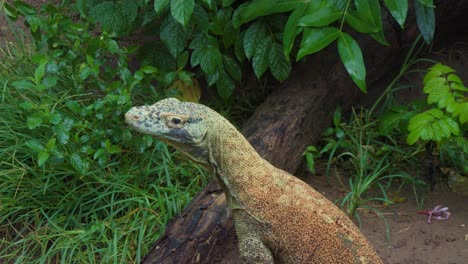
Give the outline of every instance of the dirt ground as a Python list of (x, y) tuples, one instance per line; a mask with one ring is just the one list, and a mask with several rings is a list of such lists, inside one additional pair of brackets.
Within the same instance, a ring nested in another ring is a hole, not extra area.
[[(381, 206), (380, 208), (389, 225), (390, 241), (386, 237), (386, 226), (384, 221), (374, 213), (360, 211), (361, 221), (361, 230), (365, 234), (385, 263), (392, 264), (405, 264), (409, 263), (426, 264), (434, 263), (457, 264), (468, 263), (468, 197), (463, 197), (451, 191), (445, 183), (440, 183), (435, 186), (434, 191), (426, 194), (423, 207), (419, 209), (412, 193), (408, 192), (406, 202), (388, 207)], [(338, 188), (339, 184), (334, 183), (328, 184), (325, 176), (309, 175), (302, 178), (333, 202), (344, 197), (344, 189)], [(434, 208), (437, 204), (449, 207), (452, 216), (447, 220), (433, 220), (428, 224), (426, 215), (416, 214), (420, 211)]]

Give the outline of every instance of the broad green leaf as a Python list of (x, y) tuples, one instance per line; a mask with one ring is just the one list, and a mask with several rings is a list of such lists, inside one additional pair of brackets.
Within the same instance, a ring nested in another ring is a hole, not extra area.
[(232, 78), (237, 81), (240, 81), (242, 78), (242, 70), (240, 66), (237, 61), (230, 56), (226, 54), (223, 54), (223, 63), (224, 67)]
[(184, 52), (178, 55), (176, 61), (177, 69), (183, 69), (186, 65), (188, 61), (189, 55), (190, 54), (186, 51), (184, 51)]
[(407, 143), (411, 145), (415, 143), (419, 138), (425, 141), (432, 140), (438, 142), (445, 138), (450, 136), (452, 134), (456, 136), (460, 134), (460, 129), (457, 123), (453, 119), (446, 115), (439, 109), (431, 109), (416, 115), (410, 119), (408, 127), (409, 132), (410, 132), (407, 138)]
[(323, 27), (319, 28), (305, 28), (304, 30), (300, 48), (298, 52), (296, 60), (298, 61), (303, 57), (307, 55), (312, 54), (321, 50), (329, 45), (334, 41), (340, 36), (340, 29), (333, 27)]
[(6, 16), (7, 16), (14, 21), (18, 18), (19, 12), (13, 6), (6, 2), (3, 2), (3, 10)]
[(169, 4), (170, 0), (154, 0), (154, 9), (157, 14), (160, 14), (163, 9)]
[(28, 110), (36, 109), (37, 105), (36, 104), (31, 102), (32, 101), (25, 101), (21, 103), (20, 102), (19, 106), (21, 109)]
[(74, 113), (79, 113), (81, 112), (81, 108), (80, 104), (76, 101), (71, 101), (73, 100), (69, 101), (65, 104), (66, 107)]
[(38, 166), (42, 166), (49, 158), (50, 156), (48, 152), (46, 151), (42, 151), (38, 153)]
[(26, 122), (28, 129), (30, 129), (31, 130), (36, 128), (42, 124), (43, 120), (41, 116), (39, 115), (34, 114), (28, 117), (27, 118)]
[(42, 84), (47, 88), (51, 88), (55, 86), (56, 86), (58, 79), (59, 78), (48, 76), (47, 76), (42, 80)]
[(51, 150), (55, 148), (56, 140), (56, 138), (52, 138), (46, 143), (45, 148), (47, 150)]
[(25, 144), (27, 147), (36, 152), (39, 152), (44, 150), (45, 149), (44, 147), (39, 141), (35, 140), (28, 140), (30, 141), (26, 141)]
[(192, 19), (191, 23), (195, 24), (198, 31), (203, 31), (208, 29), (209, 23), (209, 17), (207, 13), (204, 8), (200, 5), (199, 4), (195, 4), (194, 10), (191, 19)]
[(379, 28), (371, 23), (368, 22), (361, 19), (357, 14), (353, 13), (347, 13), (346, 16), (346, 22), (353, 28), (357, 31), (363, 33), (373, 33), (378, 32)]
[(50, 114), (49, 118), (49, 122), (52, 124), (59, 124), (62, 120), (62, 118), (60, 114), (56, 112), (51, 114)]
[(33, 89), (35, 88), (35, 84), (29, 80), (23, 79), (21, 80), (20, 80), (12, 82), (13, 87), (15, 87), (17, 89), (21, 89), (28, 90)]
[(382, 135), (388, 135), (394, 130), (397, 128), (401, 128), (401, 124), (404, 124), (408, 122), (411, 117), (415, 114), (413, 111), (409, 111), (405, 110), (406, 111), (390, 111), (382, 115), (379, 119), (379, 133)]
[(333, 121), (333, 123), (335, 127), (339, 127), (341, 124), (341, 108), (339, 105), (334, 112)]
[(14, 1), (13, 3), (17, 10), (18, 11), (23, 15), (26, 16), (26, 15), (35, 14), (36, 12), (35, 8), (27, 3), (23, 1)]
[(222, 71), (222, 75), (216, 83), (217, 90), (219, 95), (223, 98), (225, 99), (229, 98), (232, 94), (234, 90), (235, 86), (234, 82), (228, 74), (224, 71)]
[(408, 0), (384, 0), (384, 2), (386, 6), (394, 18), (399, 24), (403, 29), (404, 27), (404, 23), (405, 23), (408, 11)]
[(302, 29), (299, 29), (297, 26), (300, 19), (303, 15), (306, 9), (307, 9), (307, 5), (303, 4), (303, 5), (292, 12), (288, 19), (284, 29), (283, 38), (283, 46), (284, 52), (289, 61), (289, 55), (293, 47), (295, 39), (297, 35)]
[(288, 59), (285, 55), (284, 53), (281, 45), (277, 43), (273, 43), (270, 49), (269, 54), (269, 65), (271, 72), (273, 75), (277, 80), (282, 81), (286, 80), (289, 75), (291, 71), (291, 64)]
[(448, 88), (448, 84), (446, 83), (446, 79), (443, 77), (436, 77), (434, 78), (433, 78), (425, 84), (424, 88), (423, 89), (424, 93), (429, 94), (436, 90), (440, 87), (445, 86)]
[(366, 94), (366, 85), (365, 81), (366, 73), (363, 56), (360, 48), (358, 44), (351, 36), (346, 33), (342, 33), (338, 41), (338, 51), (341, 59), (347, 71), (353, 80), (360, 89)]
[(454, 108), (453, 115), (454, 117), (458, 116), (460, 122), (463, 126), (468, 120), (468, 102), (465, 102), (461, 103), (457, 103)]
[(255, 0), (247, 4), (240, 5), (236, 11), (235, 15), (234, 24), (235, 27), (238, 28), (242, 25), (259, 17), (273, 14), (278, 13), (284, 13), (293, 10), (304, 4), (299, 1), (283, 0)]
[(211, 45), (207, 45), (194, 49), (191, 56), (191, 63), (192, 67), (199, 65), (206, 74), (210, 74), (214, 73), (218, 65), (222, 64), (222, 57), (220, 51), (216, 48)]
[(184, 27), (175, 20), (170, 18), (168, 18), (162, 26), (160, 37), (165, 46), (173, 58), (177, 58), (178, 54), (182, 52), (185, 47), (186, 35)]
[(102, 27), (105, 31), (120, 33), (128, 30), (136, 18), (138, 14), (138, 9), (139, 7), (137, 1), (104, 1), (96, 5), (93, 5), (89, 13), (89, 17), (92, 21), (100, 23)]
[(265, 38), (266, 34), (266, 29), (264, 24), (260, 22), (254, 22), (246, 31), (244, 38), (244, 47), (245, 53), (247, 58), (250, 59), (252, 58), (257, 48), (258, 43), (263, 39)]
[(381, 18), (381, 10), (379, 0), (354, 0), (357, 9), (357, 13), (360, 18), (378, 28), (378, 31), (375, 33), (371, 33), (370, 36), (383, 45), (388, 45), (388, 43), (385, 39), (383, 32), (383, 28)]
[(418, 0), (419, 2), (425, 6), (430, 7), (434, 7), (433, 2), (433, 0)]
[(418, 0), (414, 0), (414, 4), (415, 8), (416, 16), (417, 23), (421, 33), (426, 43), (430, 43), (432, 40), (434, 35), (435, 29), (435, 16), (433, 7), (429, 7), (424, 5), (419, 1)]
[(34, 74), (35, 78), (35, 83), (38, 84), (41, 82), (43, 77), (45, 73), (45, 66), (46, 62), (42, 62), (36, 69)]
[(61, 144), (67, 144), (70, 138), (70, 136), (69, 134), (74, 122), (73, 120), (69, 118), (65, 118), (62, 122), (58, 124), (53, 126), (53, 130), (55, 134), (56, 134), (58, 139)]
[(81, 157), (79, 154), (75, 153), (70, 156), (70, 163), (74, 169), (82, 175), (86, 173), (89, 169), (89, 163), (86, 159)]
[(299, 26), (303, 26), (320, 27), (328, 25), (333, 22), (340, 18), (343, 14), (340, 10), (330, 6), (331, 7), (326, 7), (322, 8), (315, 12), (307, 15), (303, 17), (299, 20)]
[(194, 0), (171, 0), (171, 14), (176, 21), (177, 21), (184, 26), (186, 26), (193, 12), (194, 8), (195, 5)]
[(272, 40), (270, 36), (267, 36), (259, 42), (254, 55), (252, 63), (253, 68), (255, 75), (259, 78), (264, 74), (268, 67), (269, 63), (269, 51), (272, 45)]
[(238, 38), (239, 34), (239, 29), (237, 29), (233, 26), (231, 22), (229, 22), (225, 25), (222, 37), (223, 41), (224, 47), (228, 48), (231, 47)]
[(463, 82), (457, 75), (453, 74), (450, 74), (447, 76), (447, 80), (453, 83), (462, 84), (463, 84)]

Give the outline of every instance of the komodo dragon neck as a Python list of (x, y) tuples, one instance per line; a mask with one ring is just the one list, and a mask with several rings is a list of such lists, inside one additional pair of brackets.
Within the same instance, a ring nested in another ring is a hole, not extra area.
[(235, 199), (238, 204), (243, 204), (242, 198), (246, 192), (248, 193), (251, 188), (264, 185), (268, 179), (265, 178), (267, 172), (272, 165), (270, 164), (261, 157), (243, 135), (231, 124), (223, 118), (210, 118), (217, 121), (211, 123), (212, 128), (207, 131), (215, 131), (215, 133), (209, 133), (206, 138), (209, 155), (209, 160), (214, 169), (215, 176), (217, 180), (221, 185), (228, 196), (228, 199)]

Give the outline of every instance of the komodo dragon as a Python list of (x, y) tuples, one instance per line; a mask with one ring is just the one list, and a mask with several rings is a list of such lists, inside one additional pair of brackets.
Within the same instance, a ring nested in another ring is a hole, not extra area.
[(318, 192), (299, 179), (284, 171), (275, 167), (262, 158), (240, 132), (228, 121), (209, 107), (195, 103), (181, 102), (177, 99), (169, 98), (160, 101), (150, 106), (139, 106), (131, 108), (125, 115), (126, 122), (137, 131), (154, 136), (171, 145), (193, 160), (213, 169), (214, 176), (226, 194), (228, 205), (232, 213), (239, 242), (241, 259), (245, 263), (383, 263), (367, 240), (349, 218), (338, 208)]

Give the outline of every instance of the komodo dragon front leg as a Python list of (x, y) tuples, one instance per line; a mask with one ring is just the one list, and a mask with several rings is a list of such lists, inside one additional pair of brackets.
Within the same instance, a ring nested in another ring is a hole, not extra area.
[(227, 196), (229, 207), (233, 213), (236, 231), (239, 238), (240, 254), (244, 263), (363, 263), (381, 264), (381, 260), (367, 240), (346, 214), (310, 186), (290, 174), (275, 167), (262, 158), (239, 131), (223, 117), (211, 109), (201, 104), (182, 102), (169, 97), (150, 106), (133, 107), (125, 115), (126, 121), (129, 125), (140, 132), (152, 135), (173, 146), (193, 160), (212, 169), (214, 178), (219, 182)]
[(263, 242), (261, 238), (261, 234), (254, 228), (248, 223), (251, 222), (248, 216), (244, 211), (240, 210), (232, 210), (233, 218), (239, 243), (239, 251), (241, 259), (243, 263), (250, 264), (273, 264), (274, 262), (272, 252), (268, 248)]

